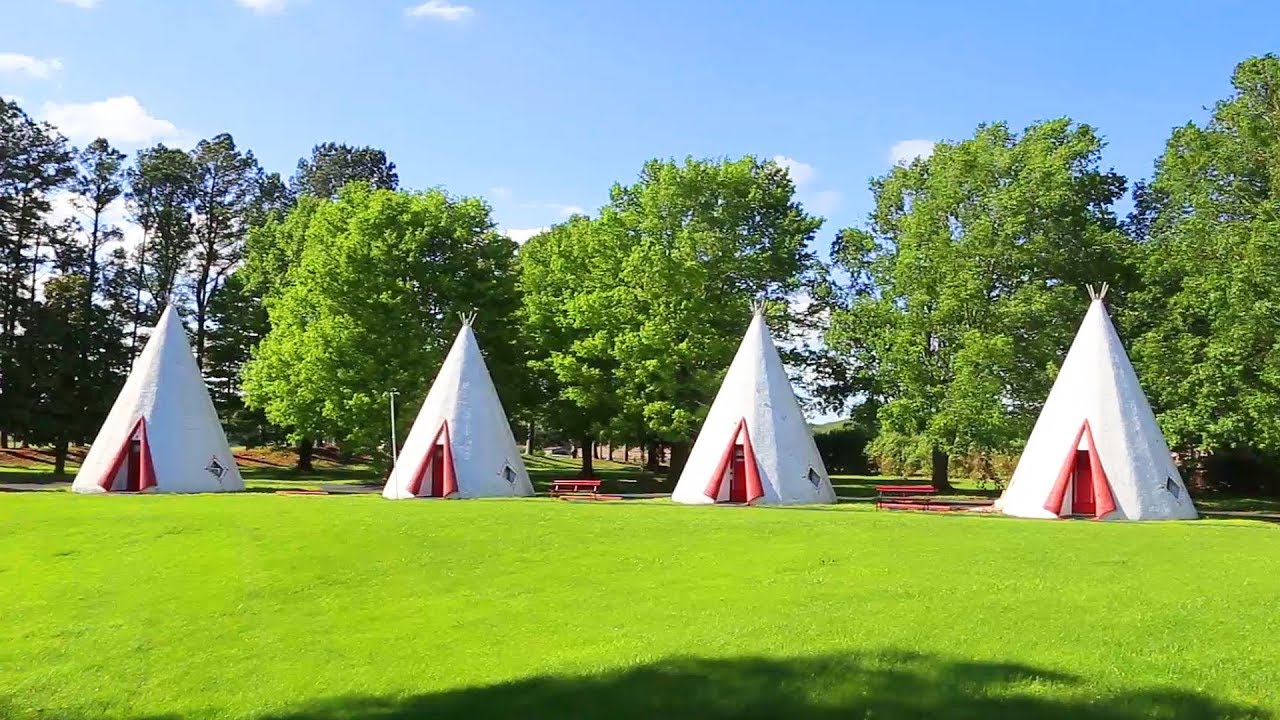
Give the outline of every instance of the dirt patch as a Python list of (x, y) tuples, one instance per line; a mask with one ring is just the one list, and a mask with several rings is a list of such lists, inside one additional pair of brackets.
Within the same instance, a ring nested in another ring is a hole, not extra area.
[[(294, 448), (264, 447), (262, 448), (233, 448), (237, 462), (247, 468), (261, 467), (266, 468), (295, 468), (298, 456)], [(354, 464), (366, 464), (369, 458), (359, 456), (352, 458), (347, 462), (342, 462), (337, 448), (319, 447), (313, 451), (313, 464), (317, 469), (343, 467)]]
[[(52, 448), (32, 448), (0, 449), (0, 466), (39, 469), (47, 467), (53, 467), (55, 463), (55, 456)], [(71, 447), (68, 453), (68, 464), (80, 464), (87, 452), (87, 448)]]

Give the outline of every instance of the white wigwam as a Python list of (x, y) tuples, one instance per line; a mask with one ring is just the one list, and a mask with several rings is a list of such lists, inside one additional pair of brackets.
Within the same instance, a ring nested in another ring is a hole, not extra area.
[(127, 492), (161, 492), (184, 493), (236, 491), (244, 489), (243, 481), (177, 314), (171, 306), (165, 309), (93, 443), (72, 485), (74, 491), (82, 493)]
[(672, 496), (673, 501), (690, 504), (725, 502), (759, 504), (811, 504), (836, 502), (836, 495), (763, 316), (763, 305), (757, 305), (751, 322), (712, 405)]
[(463, 325), (423, 403), (382, 495), (390, 500), (429, 497), (471, 498), (533, 495), (533, 488), (514, 440), (513, 434), (471, 327), (474, 316), (463, 317)]
[(1006, 490), (995, 505), (1004, 514), (1034, 518), (1052, 518), (1075, 515), (1107, 520), (1195, 519), (1198, 514), (1177, 470), (1159, 426), (1104, 305), (1105, 284), (1099, 292), (1090, 287), (1092, 303), (1073, 342)]

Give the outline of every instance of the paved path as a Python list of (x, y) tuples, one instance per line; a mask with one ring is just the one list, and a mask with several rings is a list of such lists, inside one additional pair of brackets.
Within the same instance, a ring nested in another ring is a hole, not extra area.
[(38, 483), (0, 483), (0, 492), (25, 492), (48, 491), (63, 491), (71, 487), (71, 481), (58, 481), (60, 482)]

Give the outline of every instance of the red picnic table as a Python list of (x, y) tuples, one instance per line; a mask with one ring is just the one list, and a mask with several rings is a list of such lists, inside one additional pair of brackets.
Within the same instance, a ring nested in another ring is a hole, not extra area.
[(886, 508), (891, 509), (929, 509), (931, 503), (938, 491), (931, 485), (879, 485), (875, 487), (877, 492), (876, 509)]
[(571, 496), (596, 496), (599, 492), (601, 480), (592, 478), (580, 478), (576, 479), (558, 479), (552, 481), (550, 491), (551, 497)]

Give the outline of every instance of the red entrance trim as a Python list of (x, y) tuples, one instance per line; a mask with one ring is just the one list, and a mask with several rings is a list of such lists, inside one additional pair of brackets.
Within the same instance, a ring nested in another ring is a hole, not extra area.
[(146, 426), (145, 417), (140, 417), (125, 437), (112, 461), (106, 474), (99, 480), (98, 485), (106, 492), (112, 491), (116, 476), (129, 454), (134, 436), (139, 435), (140, 448), (139, 469), (139, 492), (157, 486), (153, 461), (151, 456)]
[[(440, 497), (446, 497), (457, 492), (457, 483), (451, 448), (451, 444), (447, 421), (444, 421), (431, 442), (428, 449), (416, 469), (408, 488), (411, 495), (418, 496), (427, 470), (431, 465), (437, 447), (443, 444), (442, 473), (444, 477), (432, 480), (440, 483), (441, 491)], [(443, 443), (440, 442), (443, 437)]]
[(739, 421), (703, 494), (715, 501), (719, 496), (726, 471), (732, 458), (733, 452), (739, 436), (743, 437), (746, 496), (746, 502), (750, 503), (764, 495), (758, 468), (745, 418)]
[(1082, 438), (1084, 439), (1090, 463), (1095, 502), (1095, 518), (1100, 519), (1117, 509), (1110, 485), (1096, 448), (1089, 423), (1086, 418), (1074, 440), (1044, 507), (1056, 515), (1060, 515), (1073, 474), (1078, 449)]

